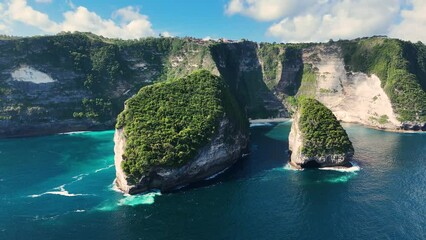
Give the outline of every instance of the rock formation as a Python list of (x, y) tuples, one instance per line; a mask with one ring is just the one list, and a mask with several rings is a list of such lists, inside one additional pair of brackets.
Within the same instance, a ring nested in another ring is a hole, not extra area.
[(246, 118), (240, 110), (238, 105), (222, 80), (206, 71), (200, 71), (191, 74), (181, 79), (142, 88), (140, 92), (126, 102), (125, 110), (120, 114), (114, 139), (115, 145), (116, 186), (126, 193), (135, 194), (155, 189), (163, 191), (169, 191), (204, 179), (221, 172), (233, 165), (242, 155), (246, 150), (248, 142), (248, 124)]
[(300, 168), (312, 168), (338, 166), (350, 166), (350, 161), (353, 157), (354, 151), (352, 144), (345, 131), (335, 117), (332, 112), (319, 102), (313, 99), (308, 98), (299, 100), (298, 109), (294, 115), (293, 121), (289, 137), (289, 148), (291, 152), (291, 158), (290, 163), (293, 167)]

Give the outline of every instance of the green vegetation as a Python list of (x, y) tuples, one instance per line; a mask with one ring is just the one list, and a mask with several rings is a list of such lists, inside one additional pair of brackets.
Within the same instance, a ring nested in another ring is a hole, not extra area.
[(303, 69), (303, 73), (301, 83), (297, 96), (301, 96), (314, 98), (316, 93), (316, 85), (317, 87), (316, 76), (314, 70), (310, 64), (305, 64)]
[(225, 116), (230, 120), (235, 131), (247, 131), (248, 125), (247, 121), (222, 79), (202, 69), (183, 78), (155, 84), (141, 89), (138, 94), (126, 101), (126, 108), (118, 117), (116, 128), (124, 128), (126, 139), (126, 147), (123, 157), (123, 168), (126, 173), (137, 178), (154, 167), (176, 167), (181, 166), (194, 157), (200, 147), (204, 146), (218, 130), (220, 120)]
[(389, 117), (386, 115), (381, 115), (379, 119), (378, 120), (379, 124), (385, 124), (389, 122)]
[(346, 132), (340, 124), (332, 112), (322, 104), (315, 99), (302, 97), (298, 99), (300, 115), (299, 125), (304, 141), (302, 151), (303, 154), (309, 157), (320, 156), (324, 156), (328, 154), (341, 154), (354, 151), (352, 144)]
[(97, 98), (93, 99), (84, 98), (82, 101), (83, 107), (83, 111), (79, 112), (74, 112), (73, 115), (74, 118), (88, 118), (97, 120), (101, 122), (110, 120), (112, 117), (111, 112), (111, 108), (112, 104), (110, 100), (105, 100), (101, 98)]
[(402, 121), (426, 121), (426, 74), (426, 48), (422, 43), (414, 44), (395, 39), (377, 38), (368, 38), (350, 41), (339, 41), (342, 48), (345, 62), (347, 66), (348, 70), (365, 72), (371, 74), (375, 74), (380, 78), (382, 87), (391, 100), (394, 109)]
[(261, 43), (259, 47), (258, 54), (260, 59), (262, 59), (263, 63), (263, 77), (265, 82), (269, 89), (271, 89), (276, 86), (279, 80), (280, 80), (280, 76), (276, 76), (278, 75), (278, 69), (279, 63), (282, 57), (283, 48), (280, 45), (267, 43)]
[(379, 118), (377, 114), (375, 114), (376, 117), (371, 116), (370, 118), (369, 116), (369, 120), (372, 122), (376, 122), (382, 125), (388, 123), (389, 123), (389, 117), (386, 115), (381, 115)]

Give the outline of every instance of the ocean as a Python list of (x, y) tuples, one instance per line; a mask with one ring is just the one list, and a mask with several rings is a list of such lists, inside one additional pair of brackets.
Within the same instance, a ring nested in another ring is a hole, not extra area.
[(136, 196), (124, 196), (113, 188), (114, 173), (113, 131), (70, 133), (39, 137), (7, 139), (0, 139), (0, 239), (209, 239), (426, 239), (426, 133), (393, 133), (380, 131), (349, 124), (344, 125), (355, 148), (355, 167), (348, 171), (336, 171), (332, 169), (293, 171), (286, 166), (288, 159), (288, 138), (291, 122), (258, 124), (251, 127), (251, 153), (219, 176), (184, 188), (172, 193), (153, 192)]

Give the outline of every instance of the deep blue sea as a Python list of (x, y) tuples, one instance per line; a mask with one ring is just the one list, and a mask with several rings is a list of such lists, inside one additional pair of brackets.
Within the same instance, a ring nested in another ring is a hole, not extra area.
[(0, 239), (199, 239), (411, 239), (426, 239), (426, 134), (405, 134), (384, 132), (365, 128), (355, 125), (344, 125), (356, 150), (355, 156), (358, 167), (349, 172), (322, 170), (291, 171), (286, 168), (288, 143), (287, 139), (291, 122), (251, 127), (251, 154), (226, 172), (215, 178), (170, 194), (151, 193), (138, 196), (125, 196), (113, 190), (112, 184), (115, 173), (113, 162), (113, 131), (77, 133), (28, 138), (6, 139), (0, 140)]

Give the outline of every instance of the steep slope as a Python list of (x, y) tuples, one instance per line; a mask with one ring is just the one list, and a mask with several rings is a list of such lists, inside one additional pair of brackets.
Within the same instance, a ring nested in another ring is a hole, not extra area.
[(301, 94), (316, 98), (331, 110), (340, 121), (359, 123), (370, 126), (374, 126), (382, 128), (397, 129), (400, 125), (389, 98), (382, 88), (380, 79), (374, 74), (370, 75), (360, 72), (347, 72), (345, 66), (341, 51), (339, 47), (335, 45), (322, 45), (311, 48), (305, 49), (303, 53), (304, 61), (308, 68), (312, 68), (313, 73), (316, 77), (315, 84), (309, 83), (313, 88), (310, 94), (306, 92)]
[(183, 78), (143, 87), (135, 96), (126, 101), (126, 108), (118, 117), (115, 139), (115, 161), (117, 173), (116, 185), (125, 192), (133, 194), (153, 189), (158, 189), (165, 191), (203, 179), (222, 171), (230, 166), (240, 157), (247, 146), (248, 140), (248, 123), (239, 106), (222, 79), (204, 70), (195, 72)]
[[(380, 78), (382, 87), (391, 100), (395, 112), (398, 114), (401, 121), (422, 122), (426, 122), (426, 97), (424, 77), (423, 72), (418, 70), (424, 69), (424, 63), (422, 63), (419, 58), (424, 58), (416, 48), (422, 48), (423, 44), (414, 44), (394, 39), (378, 38), (373, 39), (362, 39), (358, 41), (342, 41), (340, 44), (342, 48), (344, 58), (349, 70), (363, 72), (376, 75)], [(423, 66), (417, 66), (420, 62)]]

